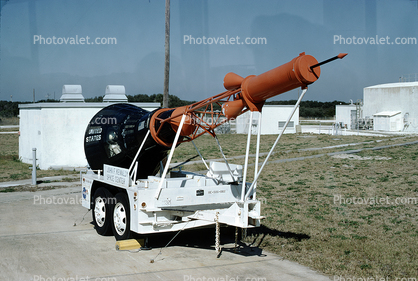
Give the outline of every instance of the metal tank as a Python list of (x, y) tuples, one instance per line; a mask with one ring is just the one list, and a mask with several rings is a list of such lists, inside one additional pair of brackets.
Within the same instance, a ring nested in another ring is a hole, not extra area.
[[(90, 121), (85, 132), (84, 147), (86, 157), (91, 169), (96, 171), (103, 169), (103, 164), (107, 164), (124, 168), (128, 168), (132, 162), (135, 155), (144, 139), (149, 128), (150, 117), (153, 113), (131, 104), (120, 103), (111, 105), (99, 111)], [(148, 137), (140, 154), (137, 159), (138, 163), (137, 178), (146, 178), (150, 175), (154, 175), (160, 170), (160, 162), (165, 160), (169, 148), (158, 144), (150, 137)]]

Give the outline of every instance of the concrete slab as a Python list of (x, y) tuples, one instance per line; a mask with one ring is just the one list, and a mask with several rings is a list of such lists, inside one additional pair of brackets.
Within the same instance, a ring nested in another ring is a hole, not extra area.
[[(79, 181), (77, 182), (61, 182), (64, 178), (71, 179), (80, 179), (80, 175), (73, 175), (56, 176), (37, 178), (37, 182), (38, 182), (37, 186), (41, 187), (46, 186), (51, 186), (52, 181), (54, 186), (66, 186), (66, 187), (70, 186), (79, 185)], [(22, 180), (4, 182), (0, 182), (0, 189), (5, 188), (19, 186), (31, 185), (32, 183), (32, 179), (26, 179)]]
[[(114, 237), (99, 236), (93, 228), (91, 214), (80, 205), (80, 187), (71, 187), (44, 191), (0, 193), (0, 264), (1, 280), (37, 280), (41, 281), (64, 280), (112, 280), (116, 281), (133, 280), (193, 280), (197, 281), (220, 280), (228, 281), (247, 280), (328, 280), (331, 279), (308, 268), (286, 260), (258, 248), (251, 248), (243, 245), (239, 253), (233, 253), (233, 232), (221, 229), (223, 249), (222, 254), (218, 259), (214, 248), (214, 229), (183, 231), (168, 247), (164, 247), (173, 237), (175, 233), (153, 235), (149, 237), (151, 250), (135, 252), (131, 251), (116, 251)], [(149, 262), (155, 260), (154, 264)]]
[(4, 126), (0, 126), (0, 129), (4, 129), (15, 128), (19, 129), (19, 125), (2, 125)]
[(417, 132), (403, 132), (405, 131), (398, 132), (380, 131), (368, 130), (353, 130), (343, 129), (339, 128), (337, 132), (333, 126), (325, 125), (301, 125), (301, 132), (307, 134), (317, 134), (340, 135), (350, 135), (373, 136), (379, 136), (383, 137), (388, 136), (394, 136), (401, 135), (399, 136), (408, 135), (415, 135)]

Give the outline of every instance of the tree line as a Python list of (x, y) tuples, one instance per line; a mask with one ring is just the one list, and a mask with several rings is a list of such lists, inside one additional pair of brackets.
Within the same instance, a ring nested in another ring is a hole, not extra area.
[[(348, 104), (341, 101), (324, 102), (316, 101), (311, 101), (301, 101), (299, 112), (300, 117), (313, 118), (332, 118), (335, 114), (335, 105), (344, 104)], [(16, 117), (19, 113), (18, 105), (24, 103), (28, 103), (30, 102), (0, 101), (0, 117)], [(154, 94), (150, 95), (142, 94), (136, 95), (127, 95), (128, 102), (158, 102), (162, 104), (163, 94)], [(169, 95), (169, 107), (177, 107), (191, 104), (195, 101), (185, 101), (174, 95)], [(294, 105), (297, 100), (288, 100), (284, 101), (276, 101), (266, 102), (267, 105)], [(103, 96), (99, 96), (92, 98), (86, 98), (85, 102), (103, 102)], [(60, 102), (57, 100), (47, 99), (49, 100), (41, 100), (37, 102)]]
[[(340, 101), (325, 102), (313, 101), (309, 100), (307, 101), (301, 101), (299, 111), (299, 116), (306, 118), (331, 118), (335, 116), (335, 106), (343, 104), (343, 105), (347, 105), (348, 103)], [(285, 101), (276, 101), (266, 102), (266, 104), (271, 105), (294, 105), (298, 100), (287, 100)]]
[(0, 117), (16, 117), (19, 113), (18, 104), (21, 102), (4, 101), (0, 101)]

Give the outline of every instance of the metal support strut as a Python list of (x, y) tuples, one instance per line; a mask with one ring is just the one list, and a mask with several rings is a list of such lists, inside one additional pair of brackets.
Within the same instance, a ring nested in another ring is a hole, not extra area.
[(169, 166), (171, 162), (172, 157), (178, 141), (186, 116), (187, 115), (183, 114), (177, 131), (172, 146), (162, 175), (160, 181), (157, 192), (156, 191), (155, 197), (156, 199), (160, 199), (159, 198), (163, 184), (164, 184), (166, 175), (168, 171)]
[(292, 111), (287, 120), (282, 130), (278, 136), (267, 156), (264, 161), (261, 167), (253, 181), (245, 196), (244, 200), (248, 200), (249, 195), (254, 188), (257, 181), (262, 171), (274, 150), (277, 144), (287, 127), (296, 110), (304, 96), (307, 91), (307, 88), (304, 88)]
[(220, 150), (220, 152), (223, 157), (228, 170), (233, 180), (235, 178), (231, 169), (224, 153), (223, 152), (222, 148), (218, 139), (216, 135), (214, 137)]

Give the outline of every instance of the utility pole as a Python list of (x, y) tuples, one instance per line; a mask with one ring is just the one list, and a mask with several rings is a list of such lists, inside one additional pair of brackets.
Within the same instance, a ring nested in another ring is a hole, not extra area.
[(164, 80), (164, 88), (163, 99), (163, 103), (162, 107), (165, 108), (169, 107), (168, 106), (169, 94), (169, 79), (170, 57), (170, 0), (166, 0), (165, 5), (165, 59)]

